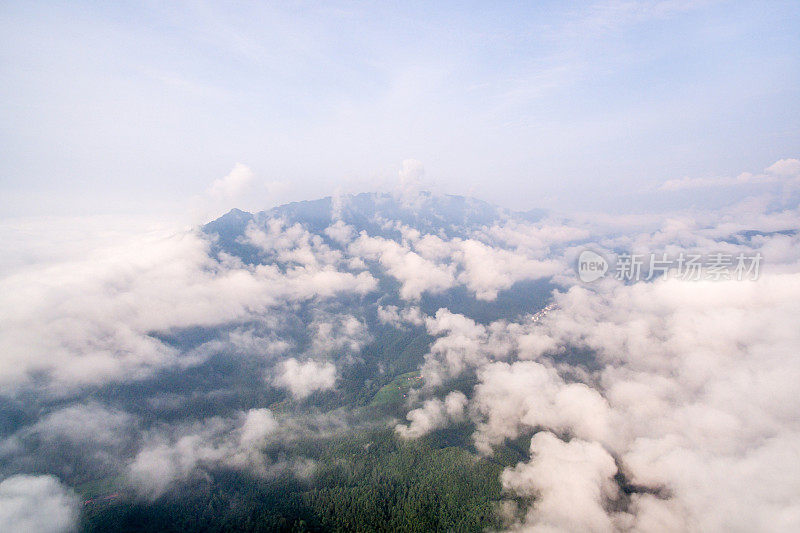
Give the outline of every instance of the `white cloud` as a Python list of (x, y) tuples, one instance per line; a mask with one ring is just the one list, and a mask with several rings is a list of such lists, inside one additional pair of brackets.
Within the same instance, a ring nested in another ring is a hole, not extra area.
[(269, 439), (275, 436), (280, 426), (269, 409), (251, 409), (233, 420), (213, 418), (188, 426), (173, 428), (167, 433), (157, 432), (147, 435), (145, 443), (127, 467), (128, 482), (144, 496), (156, 497), (164, 493), (173, 482), (187, 479), (199, 469), (226, 466), (246, 470), (251, 473), (265, 475), (284, 466), (270, 463), (263, 453), (263, 448)]
[(457, 422), (463, 419), (467, 399), (465, 395), (457, 390), (448, 394), (443, 401), (436, 398), (425, 401), (422, 407), (410, 411), (406, 416), (409, 422), (408, 426), (400, 424), (395, 427), (395, 431), (403, 438), (409, 439), (418, 438), (436, 429), (442, 428), (452, 422)]
[(511, 356), (516, 349), (516, 334), (508, 329), (509, 324), (504, 321), (497, 321), (485, 326), (477, 323), (469, 318), (442, 308), (432, 317), (426, 317), (425, 324), (429, 334), (438, 337), (430, 347), (422, 369), (426, 382), (430, 384), (440, 384), (451, 378), (456, 377), (470, 368), (478, 368), (492, 361), (505, 359)]
[(506, 438), (515, 438), (524, 432), (539, 427), (545, 427), (560, 433), (569, 432), (583, 439), (605, 441), (610, 432), (608, 403), (597, 391), (582, 383), (568, 383), (552, 368), (540, 363), (531, 361), (521, 361), (511, 364), (499, 362), (490, 364), (480, 369), (478, 375), (480, 382), (476, 388), (474, 400), (471, 407), (478, 421), (478, 430), (475, 436), (476, 445), (482, 452), (489, 452), (492, 446), (499, 444)]
[(399, 328), (403, 327), (408, 324), (418, 326), (425, 324), (425, 317), (419, 307), (413, 306), (401, 309), (396, 306), (383, 306), (379, 305), (377, 311), (378, 320), (383, 324), (387, 324)]
[(283, 269), (274, 264), (246, 266), (225, 255), (220, 262), (210, 257), (208, 242), (195, 232), (182, 232), (174, 235), (148, 235), (127, 239), (115, 246), (96, 249), (84, 259), (33, 267), (0, 280), (0, 390), (11, 391), (27, 386), (34, 375), (44, 378), (45, 389), (56, 394), (75, 386), (141, 378), (164, 366), (196, 363), (204, 357), (202, 352), (184, 354), (179, 360), (177, 350), (150, 336), (151, 332), (191, 326), (211, 326), (259, 316), (271, 307), (312, 298), (327, 298), (343, 293), (365, 294), (376, 286), (376, 281), (367, 271), (355, 275), (316, 261)]
[(426, 259), (407, 248), (393, 241), (379, 237), (371, 237), (363, 233), (349, 245), (349, 253), (371, 260), (378, 260), (386, 270), (388, 274), (397, 279), (401, 283), (400, 296), (407, 300), (418, 300), (424, 292), (438, 293), (455, 286), (454, 267), (441, 265)]
[(248, 166), (237, 162), (228, 174), (213, 181), (203, 195), (196, 196), (190, 199), (188, 208), (193, 214), (193, 220), (197, 223), (204, 223), (208, 218), (217, 216), (235, 207), (247, 210), (258, 211), (275, 204), (285, 197), (291, 186), (287, 182), (279, 180), (259, 180)]
[(315, 355), (346, 352), (344, 353), (357, 353), (371, 337), (365, 324), (352, 315), (342, 314), (327, 314), (319, 313), (312, 321), (308, 328), (314, 332), (311, 349)]
[(135, 421), (132, 416), (125, 412), (105, 407), (95, 402), (84, 404), (76, 404), (54, 411), (23, 431), (56, 442), (68, 442), (78, 445), (94, 445), (115, 446), (120, 444), (124, 433), (135, 426)]
[(277, 375), (274, 380), (275, 385), (287, 388), (295, 398), (304, 398), (316, 391), (333, 389), (336, 379), (336, 366), (329, 362), (319, 362), (311, 360), (300, 362), (293, 357), (282, 362), (279, 366)]
[(488, 246), (475, 240), (460, 241), (455, 257), (463, 269), (457, 279), (475, 293), (477, 298), (483, 300), (495, 300), (499, 291), (511, 288), (517, 281), (550, 277), (564, 268), (558, 262), (551, 260), (537, 260), (527, 257), (523, 254)]
[[(572, 229), (561, 232), (537, 229), (517, 223), (507, 232), (500, 225), (475, 233), (476, 239), (453, 238), (449, 240), (430, 234), (423, 235), (418, 231), (398, 223), (396, 227), (402, 234), (402, 243), (380, 237), (371, 237), (364, 232), (349, 245), (348, 252), (353, 256), (379, 262), (389, 274), (402, 284), (400, 295), (407, 300), (418, 300), (423, 293), (437, 293), (459, 285), (465, 286), (481, 300), (495, 300), (500, 291), (507, 290), (520, 281), (550, 277), (566, 269), (563, 261), (549, 257), (550, 245), (589, 234), (585, 229)], [(515, 249), (504, 249), (504, 241), (513, 241)], [(485, 239), (488, 244), (477, 239)]]
[(792, 158), (788, 159), (782, 159), (775, 162), (766, 169), (766, 172), (775, 175), (785, 177), (795, 177), (800, 176), (800, 160)]
[(402, 162), (402, 169), (398, 172), (399, 182), (399, 194), (403, 202), (408, 203), (412, 203), (417, 197), (422, 188), (422, 178), (425, 172), (422, 162), (412, 159), (407, 159)]
[(214, 181), (208, 190), (209, 195), (215, 198), (229, 201), (236, 199), (253, 186), (255, 178), (252, 170), (248, 167), (240, 163), (236, 163), (232, 170), (225, 176)]
[(292, 341), (279, 338), (273, 331), (265, 335), (261, 335), (249, 329), (238, 328), (228, 332), (228, 340), (235, 349), (241, 353), (251, 356), (273, 357), (286, 353), (293, 345)]
[[(426, 318), (418, 307), (378, 306), (381, 323), (423, 325), (434, 338), (422, 370), (428, 386), (474, 370), (478, 380), (469, 400), (459, 392), (428, 400), (407, 414), (408, 424), (395, 428), (400, 437), (415, 438), (469, 416), (476, 425), (475, 445), (486, 454), (506, 439), (539, 431), (532, 439), (531, 458), (502, 475), (505, 490), (538, 498), (518, 527), (537, 529), (727, 530), (731, 529), (792, 531), (800, 527), (796, 494), (800, 493), (800, 407), (795, 390), (800, 374), (796, 317), (800, 315), (800, 255), (797, 235), (757, 235), (743, 239), (732, 234), (745, 229), (796, 229), (797, 209), (767, 212), (757, 201), (723, 214), (572, 221), (566, 226), (511, 223), (484, 228), (467, 239), (448, 240), (390, 222), (387, 227), (401, 231), (401, 243), (363, 233), (353, 240), (353, 228), (336, 223), (324, 231), (347, 246), (344, 254), (301, 226), (274, 219), (248, 227), (245, 238), (281, 264), (247, 266), (232, 256), (209, 257), (209, 243), (195, 233), (142, 236), (28, 269), (0, 278), (0, 392), (11, 394), (36, 382), (43, 393), (63, 393), (77, 387), (145, 377), (161, 367), (200, 362), (210, 347), (182, 353), (151, 336), (152, 331), (193, 326), (230, 326), (228, 341), (237, 351), (273, 356), (283, 354), (292, 346), (273, 331), (276, 311), (305, 300), (371, 292), (378, 284), (370, 274), (341, 271), (341, 267), (374, 260), (401, 284), (400, 297), (412, 300), (462, 284), (480, 299), (490, 300), (519, 280), (560, 274), (579, 249), (575, 242), (596, 234), (599, 248), (635, 251), (762, 251), (768, 263), (759, 282), (666, 282), (622, 285), (608, 279), (589, 288), (576, 286), (555, 297), (555, 309), (538, 319), (484, 324), (444, 309)], [(252, 410), (232, 420), (213, 419), (160, 433), (154, 429), (129, 467), (130, 478), (148, 494), (158, 494), (205, 466), (228, 466), (268, 473), (273, 467), (260, 451), (281, 429), (268, 410)], [(313, 311), (309, 352), (277, 364), (272, 382), (299, 398), (336, 386), (337, 366), (316, 357), (359, 351), (370, 338), (366, 324), (351, 314)], [(112, 447), (135, 421), (128, 414), (91, 403), (56, 410), (12, 437)], [(744, 176), (740, 181), (783, 180), (797, 174), (798, 160), (780, 160), (759, 176)], [(656, 491), (619, 497), (611, 480), (616, 470), (615, 459), (631, 483)], [(568, 366), (561, 357), (592, 353), (598, 363), (587, 368)], [(236, 323), (258, 321), (255, 330)]]
[(504, 471), (502, 475), (503, 488), (519, 495), (536, 498), (519, 529), (534, 532), (576, 531), (599, 532), (610, 532), (615, 530), (612, 519), (606, 511), (609, 501), (617, 497), (618, 488), (612, 478), (618, 471), (613, 458), (600, 444), (574, 439), (566, 443), (549, 432), (539, 432), (533, 438), (530, 446), (531, 460)]
[(729, 186), (744, 183), (751, 181), (751, 174), (742, 174), (734, 178), (728, 177), (692, 178), (688, 177), (677, 179), (671, 179), (666, 181), (659, 186), (659, 190), (664, 191), (675, 191), (688, 189), (714, 187), (717, 186)]
[(352, 226), (345, 224), (342, 220), (338, 220), (323, 231), (324, 233), (334, 240), (342, 244), (347, 244), (352, 240), (355, 234), (355, 230)]
[(245, 230), (244, 241), (257, 247), (281, 263), (294, 263), (311, 268), (322, 266), (336, 266), (342, 259), (342, 254), (337, 250), (333, 250), (324, 243), (321, 236), (312, 234), (299, 224), (289, 226), (281, 219), (269, 219), (263, 223), (264, 230), (251, 222)]
[(5, 531), (23, 533), (64, 533), (76, 529), (79, 515), (79, 501), (74, 492), (60, 483), (56, 478), (49, 476), (16, 475), (0, 481), (0, 524)]
[[(422, 370), (427, 385), (435, 385), (474, 368), (479, 379), (466, 411), (476, 425), (475, 444), (485, 454), (507, 439), (537, 431), (529, 460), (504, 473), (505, 490), (537, 498), (522, 520), (511, 525), (524, 530), (672, 531), (705, 530), (792, 531), (800, 527), (799, 489), (800, 407), (792, 385), (800, 380), (800, 367), (796, 355), (800, 334), (793, 317), (800, 316), (800, 257), (797, 252), (797, 235), (734, 236), (742, 230), (776, 231), (797, 228), (796, 210), (765, 212), (765, 204), (753, 204), (724, 213), (681, 214), (664, 219), (604, 219), (593, 228), (602, 247), (640, 252), (762, 253), (766, 261), (758, 281), (689, 282), (674, 280), (624, 285), (611, 280), (557, 294), (548, 314), (514, 323), (498, 321), (486, 326), (444, 309), (425, 319), (428, 333), (435, 337)], [(408, 414), (409, 423), (395, 430), (411, 439), (449, 422), (441, 400), (432, 399)], [(476, 239), (511, 239), (530, 258), (548, 245), (534, 231), (496, 227)], [(414, 240), (415, 249), (426, 259), (440, 261), (461, 244), (436, 238)], [(613, 479), (618, 466), (631, 483), (650, 490), (621, 496)], [(565, 363), (564, 357), (587, 357), (596, 358), (586, 368)], [(383, 308), (386, 322), (400, 319), (400, 309)], [(579, 231), (558, 232), (565, 242), (588, 235)], [(580, 249), (571, 244), (562, 251), (568, 260)]]
[(32, 267), (39, 268), (49, 264), (62, 264), (69, 261), (78, 261), (100, 248), (114, 246), (123, 241), (132, 237), (147, 234), (161, 234), (179, 225), (177, 219), (170, 221), (166, 217), (107, 215), (96, 215), (80, 217), (59, 217), (55, 216), (0, 219), (0, 279)]
[(782, 159), (765, 168), (764, 173), (756, 174), (746, 172), (733, 177), (684, 178), (667, 180), (658, 189), (665, 191), (675, 191), (687, 189), (718, 187), (727, 187), (748, 184), (766, 184), (800, 178), (800, 160), (794, 159)]
[[(557, 307), (532, 328), (518, 330), (519, 357), (535, 360), (487, 363), (478, 370), (479, 382), (469, 409), (478, 425), (476, 443), (483, 452), (507, 439), (540, 427), (571, 436), (617, 459), (633, 484), (665, 491), (667, 500), (639, 493), (622, 513), (591, 514), (595, 529), (607, 530), (609, 522), (644, 531), (665, 528), (707, 530), (791, 531), (799, 527), (800, 513), (796, 498), (800, 484), (800, 418), (800, 402), (794, 392), (800, 373), (796, 352), (800, 335), (793, 318), (800, 315), (800, 274), (763, 275), (757, 282), (684, 282), (676, 280), (646, 284), (598, 286), (594, 292), (577, 286), (557, 298)], [(543, 502), (561, 499), (559, 486), (549, 486), (538, 470), (527, 485), (521, 481), (528, 467), (522, 466), (504, 478), (509, 487), (522, 492), (535, 489), (540, 496), (525, 523), (546, 524), (556, 520)], [(557, 349), (593, 352), (602, 368), (583, 377), (588, 383), (568, 383), (542, 356)], [(574, 464), (536, 455), (531, 464), (546, 464), (570, 480)], [(595, 482), (594, 495), (605, 493), (610, 468), (586, 478)], [(598, 509), (587, 504), (579, 510)], [(482, 331), (472, 332), (480, 340)]]
[[(548, 255), (553, 245), (586, 239), (592, 234), (587, 227), (577, 227), (575, 222), (568, 223), (564, 221), (545, 221), (541, 223), (531, 224), (510, 220), (501, 224), (497, 224), (476, 233), (476, 238), (480, 238), (494, 245), (526, 252), (528, 256), (541, 259)], [(590, 226), (595, 232), (597, 226)]]
[(252, 409), (246, 413), (246, 416), (241, 428), (240, 445), (246, 449), (256, 449), (264, 444), (266, 438), (277, 429), (278, 424), (271, 412), (267, 409)]

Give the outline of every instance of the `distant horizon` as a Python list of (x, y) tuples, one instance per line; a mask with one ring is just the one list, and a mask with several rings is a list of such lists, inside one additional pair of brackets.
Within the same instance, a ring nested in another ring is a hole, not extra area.
[[(764, 169), (746, 169), (730, 177), (685, 177), (666, 180), (645, 190), (629, 193), (627, 201), (620, 200), (619, 206), (585, 206), (565, 204), (554, 206), (535, 199), (525, 202), (498, 202), (479, 195), (479, 191), (462, 193), (433, 186), (426, 188), (425, 168), (418, 160), (420, 174), (412, 188), (423, 187), (418, 191), (438, 195), (472, 198), (514, 212), (541, 210), (566, 215), (580, 213), (592, 213), (614, 215), (661, 214), (724, 209), (751, 198), (766, 194), (774, 195), (784, 185), (779, 174), (769, 175), (768, 170), (779, 164), (800, 165), (797, 158), (787, 157), (766, 164)], [(28, 211), (12, 211), (0, 214), (0, 221), (56, 217), (66, 220), (83, 218), (116, 216), (148, 219), (154, 222), (174, 220), (193, 220), (195, 224), (212, 220), (233, 209), (254, 212), (267, 210), (291, 203), (312, 201), (340, 196), (355, 196), (361, 194), (402, 194), (402, 179), (387, 177), (375, 186), (312, 196), (297, 193), (285, 198), (268, 199), (270, 185), (261, 182), (247, 166), (237, 164), (229, 173), (216, 179), (192, 195), (187, 194), (181, 201), (151, 203), (145, 209), (131, 205), (125, 206), (110, 204), (94, 209), (74, 209), (59, 201), (64, 209), (48, 208), (46, 212)], [(657, 203), (638, 201), (646, 198), (659, 199)], [(786, 200), (800, 199), (796, 192)], [(198, 218), (198, 209), (205, 213)], [(226, 190), (219, 191), (221, 183)]]

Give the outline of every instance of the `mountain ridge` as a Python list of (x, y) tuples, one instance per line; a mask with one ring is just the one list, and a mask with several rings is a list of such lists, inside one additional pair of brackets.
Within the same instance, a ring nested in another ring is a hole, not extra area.
[(412, 199), (404, 198), (394, 194), (369, 192), (291, 202), (253, 213), (235, 207), (216, 219), (200, 227), (207, 234), (217, 234), (223, 240), (242, 233), (250, 222), (259, 223), (269, 219), (280, 218), (290, 225), (299, 223), (318, 233), (339, 220), (354, 227), (357, 232), (364, 230), (377, 234), (386, 230), (380, 225), (381, 220), (398, 221), (423, 233), (442, 233), (448, 237), (463, 236), (465, 230), (472, 230), (504, 221), (516, 219), (528, 222), (534, 222), (546, 216), (550, 212), (536, 207), (527, 211), (512, 211), (473, 197), (447, 194), (437, 195), (424, 191)]

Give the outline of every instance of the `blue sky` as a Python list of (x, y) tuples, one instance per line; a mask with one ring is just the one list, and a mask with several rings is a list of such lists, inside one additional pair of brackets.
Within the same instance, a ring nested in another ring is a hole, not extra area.
[(342, 192), (390, 188), (404, 159), (418, 159), (425, 167), (425, 185), (440, 192), (468, 194), (516, 209), (534, 208), (626, 210), (712, 204), (735, 194), (729, 191), (667, 192), (657, 189), (665, 180), (726, 177), (761, 170), (778, 160), (800, 155), (800, 2), (616, 2), (591, 3), (359, 3), (208, 3), (4, 2), (0, 9), (0, 216), (164, 212), (180, 209), (241, 162), (263, 186), (242, 201), (247, 209)]

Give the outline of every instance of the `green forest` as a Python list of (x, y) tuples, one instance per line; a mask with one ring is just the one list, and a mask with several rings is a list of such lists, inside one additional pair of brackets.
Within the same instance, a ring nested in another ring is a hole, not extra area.
[(390, 429), (378, 429), (343, 438), (303, 443), (304, 453), (316, 451), (314, 472), (307, 480), (290, 475), (264, 480), (231, 470), (213, 471), (205, 478), (180, 485), (153, 502), (127, 499), (91, 501), (85, 504), (83, 531), (177, 531), (196, 530), (225, 531), (476, 531), (499, 527), (497, 506), (502, 497), (499, 476), (503, 467), (520, 459), (525, 443), (510, 444), (492, 458), (482, 458), (466, 449), (470, 428), (466, 426), (436, 433), (416, 441), (402, 441)]

